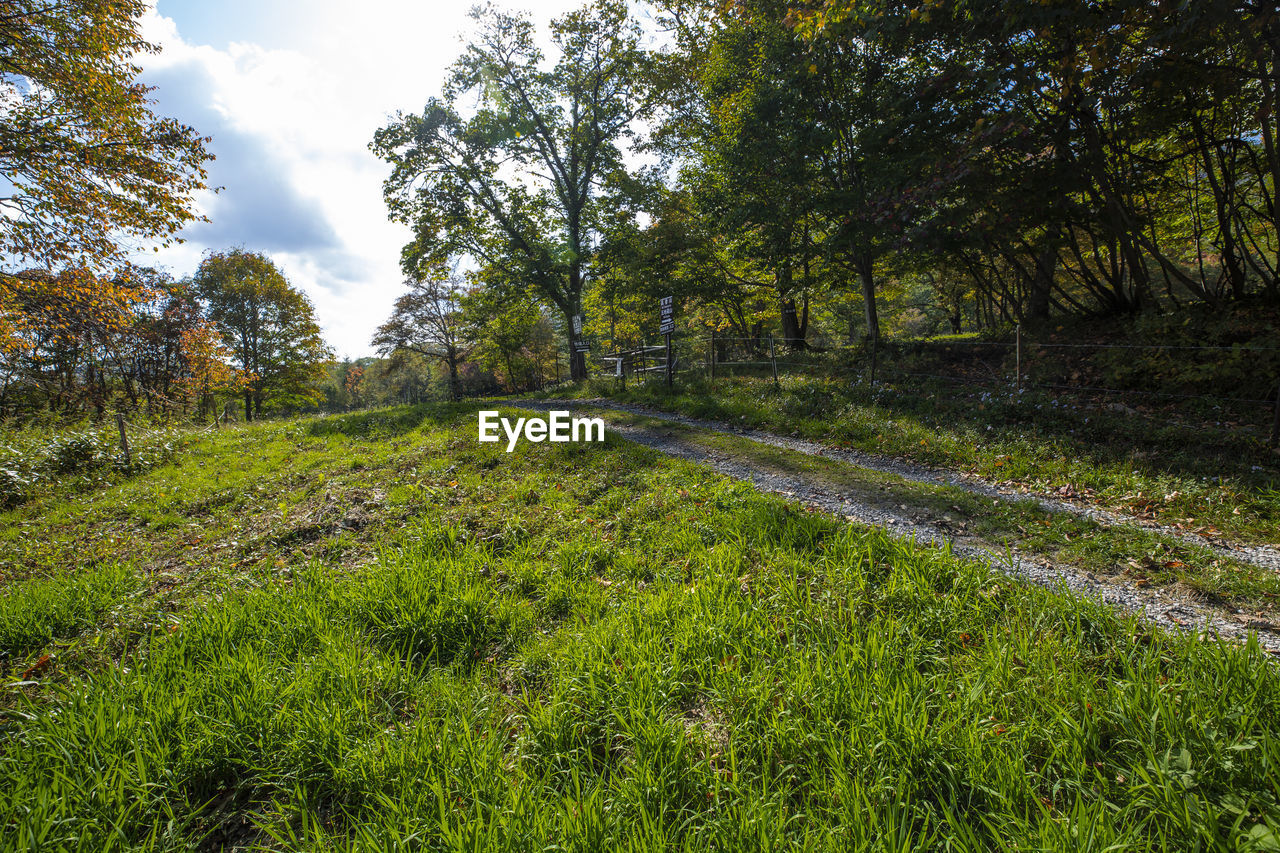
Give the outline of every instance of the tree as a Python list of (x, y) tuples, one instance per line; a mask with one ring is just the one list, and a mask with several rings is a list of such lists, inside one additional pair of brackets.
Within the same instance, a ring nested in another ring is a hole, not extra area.
[(898, 55), (927, 63), (919, 98), (897, 101), (916, 126), (894, 136), (897, 150), (929, 151), (935, 181), (911, 209), (911, 243), (942, 264), (965, 270), (991, 314), (1005, 322), (1047, 319), (1051, 310), (1109, 314), (1139, 311), (1157, 305), (1159, 284), (1174, 305), (1182, 293), (1211, 306), (1248, 296), (1254, 287), (1277, 299), (1275, 248), (1277, 230), (1275, 73), (1280, 55), (1280, 16), (1274, 4), (1217, 0), (1182, 5), (1126, 0), (1110, 3), (1045, 4), (1031, 0), (942, 0), (917, 6), (883, 0), (827, 0), (796, 9), (790, 19), (816, 44), (850, 45), (872, 36), (897, 46)]
[(539, 389), (554, 371), (556, 358), (555, 333), (542, 308), (530, 295), (487, 287), (477, 287), (463, 296), (461, 304), (468, 337), (474, 344), (470, 359), (496, 376), (507, 391)]
[[(571, 318), (581, 312), (598, 230), (608, 207), (599, 203), (601, 187), (626, 175), (618, 144), (645, 106), (641, 82), (644, 55), (638, 46), (638, 32), (621, 0), (602, 0), (552, 22), (552, 38), (560, 53), (553, 68), (546, 68), (529, 20), (488, 9), (474, 13), (481, 25), (477, 39), (454, 65), (441, 99), (431, 98), (421, 115), (402, 115), (377, 133), (371, 148), (394, 166), (383, 189), (392, 217), (415, 228), (415, 240), (403, 250), (404, 270), (411, 275), (424, 263), (441, 263), (464, 252), (487, 266), (505, 267), (558, 309), (571, 330)], [(572, 352), (572, 377), (585, 378), (585, 359)], [(459, 106), (465, 101), (479, 105), (467, 119)]]
[[(722, 206), (702, 186), (710, 174), (690, 167), (682, 173), (680, 188), (663, 193), (653, 204), (649, 225), (630, 234), (617, 230), (602, 251), (611, 266), (596, 298), (607, 301), (611, 341), (620, 336), (636, 346), (643, 343), (645, 331), (651, 334), (658, 328), (657, 298), (671, 295), (682, 313), (703, 306), (700, 323), (706, 331), (730, 331), (730, 336), (744, 340), (754, 352), (766, 347), (767, 326), (781, 317), (783, 307), (774, 278), (767, 268), (768, 258), (757, 258), (755, 237), (727, 232)], [(646, 314), (646, 320), (632, 331), (626, 319), (628, 305)]]
[(14, 297), (0, 316), (6, 328), (0, 348), (0, 372), (6, 379), (5, 392), (16, 391), (32, 404), (72, 412), (92, 409), (101, 418), (112, 399), (129, 408), (145, 407), (152, 414), (188, 413), (197, 401), (200, 413), (207, 413), (215, 395), (235, 388), (241, 376), (228, 365), (229, 357), (187, 282), (174, 282), (165, 272), (133, 266), (110, 278), (99, 278), (84, 270), (65, 271), (57, 276), (27, 274), (15, 279)]
[[(0, 187), (0, 253), (9, 265), (56, 269), (68, 264), (97, 270), (121, 262), (126, 249), (118, 242), (121, 235), (168, 242), (184, 224), (194, 218), (193, 194), (204, 187), (207, 139), (174, 120), (153, 115), (147, 87), (135, 81), (140, 70), (131, 57), (160, 49), (140, 38), (139, 19), (149, 5), (141, 0), (7, 0), (0, 15)], [(11, 272), (0, 273), (0, 287), (13, 287)]]
[[(903, 101), (932, 103), (916, 85), (932, 72), (926, 60), (909, 54), (873, 31), (822, 33), (818, 38), (805, 38), (787, 23), (793, 6), (780, 0), (745, 0), (721, 6), (714, 26), (684, 38), (702, 59), (688, 68), (704, 107), (674, 109), (663, 139), (700, 156), (682, 170), (682, 183), (694, 189), (698, 205), (719, 218), (719, 230), (767, 271), (777, 298), (783, 338), (791, 348), (805, 348), (811, 297), (823, 286), (835, 282), (838, 265), (853, 273), (860, 283), (868, 336), (873, 342), (879, 338), (876, 273), (882, 257), (890, 250), (916, 186), (929, 174), (918, 162), (927, 145), (904, 151)], [(662, 4), (675, 27), (692, 12), (689, 0), (667, 0)]]
[(182, 330), (180, 335), (183, 369), (179, 379), (174, 383), (177, 392), (187, 405), (197, 401), (199, 415), (211, 413), (217, 418), (217, 398), (219, 394), (235, 394), (246, 385), (246, 376), (231, 365), (233, 355), (223, 342), (216, 326), (208, 322), (202, 322)]
[(415, 404), (429, 397), (431, 392), (432, 372), (428, 360), (416, 353), (406, 350), (400, 350), (388, 359), (378, 360), (378, 369), (371, 374), (366, 372), (366, 385), (371, 375), (378, 381), (382, 394), (379, 399), (386, 403), (404, 403)]
[(108, 399), (107, 365), (130, 329), (135, 308), (153, 295), (141, 278), (126, 272), (112, 279), (100, 279), (87, 269), (70, 269), (56, 275), (31, 270), (13, 278), (0, 314), (0, 367), (42, 402), (67, 411), (80, 404), (102, 411)]
[(366, 403), (364, 388), (365, 368), (357, 364), (352, 364), (347, 369), (344, 380), (343, 386), (347, 394), (352, 408), (362, 408)]
[(261, 416), (265, 404), (290, 407), (318, 400), (314, 382), (324, 375), (325, 366), (333, 354), (324, 342), (310, 302), (305, 295), (291, 286), (273, 262), (262, 254), (233, 249), (226, 252), (206, 254), (193, 279), (196, 292), (207, 305), (208, 317), (219, 326), (224, 341), (231, 350), (248, 380), (244, 391), (246, 420)]
[(450, 395), (455, 400), (461, 396), (459, 366), (470, 350), (470, 343), (465, 337), (465, 322), (460, 305), (463, 287), (461, 277), (436, 268), (431, 276), (407, 280), (408, 292), (397, 299), (391, 317), (376, 331), (372, 344), (383, 356), (393, 356), (400, 351), (408, 351), (442, 362), (448, 370)]
[(154, 270), (136, 270), (135, 274), (145, 281), (149, 297), (134, 306), (130, 325), (114, 355), (122, 388), (130, 406), (138, 406), (140, 394), (149, 409), (172, 407), (175, 402), (186, 404), (189, 400), (178, 400), (171, 392), (175, 390), (175, 384), (185, 376), (189, 353), (188, 344), (203, 348), (198, 330), (206, 325), (202, 310), (188, 282), (174, 282), (167, 274)]
[(706, 62), (700, 68), (702, 94), (708, 101), (711, 121), (704, 124), (699, 138), (691, 140), (702, 154), (703, 170), (688, 168), (684, 177), (698, 188), (697, 198), (718, 216), (723, 232), (738, 235), (737, 243), (764, 266), (776, 292), (783, 339), (790, 348), (804, 349), (814, 243), (811, 225), (816, 194), (816, 153), (821, 150), (823, 126), (814, 121), (809, 105), (818, 95), (807, 57), (800, 56), (797, 38), (777, 20), (746, 3), (738, 5), (712, 39)]

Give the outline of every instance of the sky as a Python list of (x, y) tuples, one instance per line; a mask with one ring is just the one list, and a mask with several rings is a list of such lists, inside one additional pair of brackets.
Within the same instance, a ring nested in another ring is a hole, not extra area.
[[(163, 47), (160, 55), (140, 57), (143, 83), (155, 86), (156, 113), (175, 118), (212, 137), (208, 184), (221, 192), (200, 194), (197, 204), (210, 221), (188, 225), (181, 245), (139, 255), (137, 261), (164, 268), (178, 278), (194, 272), (204, 251), (240, 247), (269, 254), (293, 284), (311, 297), (324, 334), (340, 358), (373, 355), (369, 340), (404, 287), (398, 259), (409, 230), (388, 221), (380, 187), (390, 167), (367, 150), (374, 133), (398, 111), (419, 112), (429, 97), (438, 95), (447, 68), (463, 49), (471, 2), (414, 2), (410, 0), (306, 0), (158, 0), (144, 21), (144, 36)], [(581, 4), (575, 0), (506, 0), (503, 8), (528, 12), (539, 25)]]

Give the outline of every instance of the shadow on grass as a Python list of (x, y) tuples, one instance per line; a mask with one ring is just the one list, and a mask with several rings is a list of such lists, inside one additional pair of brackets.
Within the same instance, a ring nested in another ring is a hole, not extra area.
[[(1122, 468), (1152, 479), (1169, 475), (1205, 479), (1234, 478), (1251, 491), (1266, 493), (1280, 489), (1275, 457), (1256, 434), (1215, 426), (1205, 427), (1080, 405), (1039, 393), (1012, 394), (931, 381), (879, 386), (873, 391), (857, 380), (793, 376), (779, 388), (764, 380), (697, 381), (672, 391), (653, 385), (610, 396), (653, 405), (712, 420), (746, 422), (776, 431), (796, 425), (797, 418), (813, 421), (806, 430), (864, 447), (883, 433), (893, 444), (895, 426), (942, 432), (962, 442), (969, 437), (974, 456), (996, 444), (1020, 444), (1029, 455), (1051, 452), (1065, 459), (1078, 459), (1098, 469)], [(964, 464), (967, 460), (940, 457), (925, 450), (907, 453), (892, 445), (884, 451), (936, 465)]]

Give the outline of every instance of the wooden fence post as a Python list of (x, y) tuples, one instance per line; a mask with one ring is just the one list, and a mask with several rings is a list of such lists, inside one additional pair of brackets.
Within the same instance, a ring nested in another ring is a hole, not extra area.
[(116, 421), (118, 428), (121, 448), (125, 467), (127, 468), (131, 467), (131, 455), (127, 437), (123, 413), (117, 410), (116, 415)]
[(1269, 446), (1274, 449), (1280, 444), (1280, 383), (1277, 384), (1275, 408), (1273, 418), (1273, 423), (1269, 442)]
[(1015, 374), (1015, 386), (1017, 391), (1020, 392), (1022, 388), (1021, 360), (1022, 346), (1021, 323), (1016, 325), (1016, 333)]
[(716, 348), (716, 332), (714, 328), (711, 330), (709, 358), (709, 364), (710, 378), (715, 378)]
[(770, 356), (772, 368), (773, 379), (775, 383), (775, 386), (778, 386), (779, 382), (776, 358), (775, 338), (770, 334)]

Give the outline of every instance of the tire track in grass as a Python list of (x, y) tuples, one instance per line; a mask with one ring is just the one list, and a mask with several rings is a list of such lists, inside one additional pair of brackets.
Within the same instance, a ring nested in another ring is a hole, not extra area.
[(1048, 513), (1067, 513), (1096, 522), (1102, 527), (1163, 535), (1275, 572), (1280, 556), (1270, 548), (1229, 548), (1174, 529), (1139, 524), (1112, 513), (1000, 490), (990, 484), (963, 480), (952, 472), (936, 471), (855, 451), (836, 450), (813, 442), (601, 400), (511, 400), (501, 404), (538, 411), (583, 408), (636, 416), (695, 431), (682, 437), (676, 430), (655, 425), (611, 422), (609, 428), (629, 440), (665, 454), (700, 463), (721, 474), (856, 522), (885, 528), (896, 535), (930, 547), (950, 547), (956, 554), (985, 561), (1005, 574), (1050, 587), (1062, 587), (1140, 615), (1160, 626), (1243, 643), (1253, 634), (1264, 649), (1280, 658), (1280, 626), (1256, 616), (1232, 614), (1230, 607), (1195, 599), (1185, 588), (1149, 586), (1119, 578), (1107, 578), (1081, 568), (1025, 552), (1016, 545), (1006, 549), (966, 532), (949, 517), (928, 518), (926, 508), (869, 499), (865, 493), (852, 495), (820, 477), (784, 472), (728, 448), (717, 448), (689, 439), (703, 433), (724, 435), (789, 452), (852, 466), (856, 470), (882, 475), (887, 483), (896, 480), (924, 486), (956, 488), (980, 497), (1009, 504), (1029, 502)]

